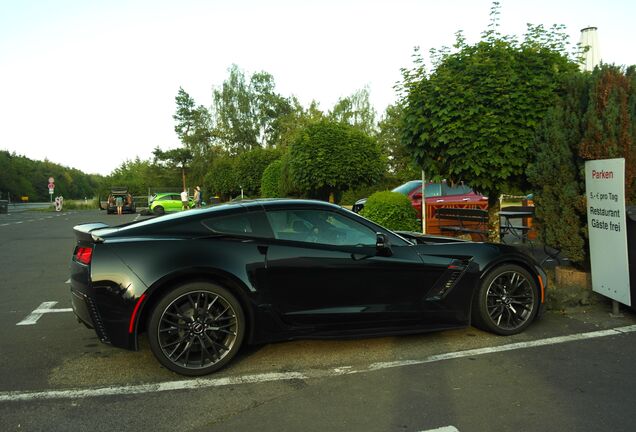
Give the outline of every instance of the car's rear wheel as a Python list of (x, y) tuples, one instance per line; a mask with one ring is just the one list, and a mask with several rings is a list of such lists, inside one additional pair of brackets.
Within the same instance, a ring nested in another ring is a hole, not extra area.
[(480, 328), (501, 335), (509, 335), (522, 332), (532, 322), (539, 308), (539, 294), (536, 282), (527, 270), (517, 265), (509, 264), (495, 268), (483, 279), (479, 289), (474, 298), (473, 307), (473, 323)]
[(165, 209), (161, 206), (155, 206), (152, 211), (157, 214), (160, 215), (166, 214), (165, 213)]
[(149, 341), (152, 352), (163, 366), (175, 372), (185, 375), (195, 376), (208, 374), (225, 366), (237, 353), (241, 345), (245, 332), (245, 323), (244, 314), (239, 302), (228, 290), (215, 284), (204, 282), (192, 282), (180, 286), (163, 297), (152, 312), (149, 324)]

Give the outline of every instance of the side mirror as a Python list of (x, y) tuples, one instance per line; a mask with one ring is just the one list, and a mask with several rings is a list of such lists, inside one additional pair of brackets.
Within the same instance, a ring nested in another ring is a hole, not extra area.
[(421, 192), (420, 192), (413, 194), (412, 197), (413, 200), (420, 200), (422, 199), (422, 195)]
[(376, 255), (381, 256), (387, 257), (392, 256), (392, 251), (389, 239), (385, 234), (381, 233), (376, 233)]

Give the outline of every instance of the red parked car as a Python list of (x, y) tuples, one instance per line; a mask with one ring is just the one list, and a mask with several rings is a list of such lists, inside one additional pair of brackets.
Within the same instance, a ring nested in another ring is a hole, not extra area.
[[(432, 204), (448, 202), (480, 202), (487, 201), (488, 198), (474, 191), (469, 186), (462, 184), (451, 185), (444, 181), (440, 183), (427, 183), (425, 190), (427, 205)], [(412, 180), (393, 189), (392, 191), (406, 195), (410, 200), (417, 213), (419, 219), (421, 219), (422, 196), (421, 192), (422, 180)], [(352, 208), (354, 212), (359, 213), (365, 205), (367, 197), (356, 201)]]

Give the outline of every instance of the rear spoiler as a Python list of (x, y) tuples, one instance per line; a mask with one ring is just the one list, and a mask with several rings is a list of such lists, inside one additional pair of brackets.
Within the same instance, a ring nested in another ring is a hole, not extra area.
[(73, 228), (76, 238), (78, 242), (86, 242), (91, 243), (104, 241), (98, 237), (91, 234), (91, 232), (99, 229), (108, 228), (109, 225), (100, 222), (94, 223), (87, 223), (79, 225), (74, 226)]

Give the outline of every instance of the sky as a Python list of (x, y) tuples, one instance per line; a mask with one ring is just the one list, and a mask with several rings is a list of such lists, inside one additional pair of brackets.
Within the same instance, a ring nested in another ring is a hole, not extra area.
[[(212, 88), (221, 86), (232, 64), (238, 65), (247, 75), (264, 70), (275, 77), (277, 91), (284, 96), (295, 95), (306, 108), (315, 99), (326, 113), (339, 99), (367, 86), (372, 104), (380, 115), (397, 99), (393, 86), (401, 77), (400, 68), (412, 66), (411, 56), (416, 45), (425, 53), (430, 49), (453, 44), (456, 30), (463, 30), (468, 43), (476, 43), (489, 22), (491, 0), (387, 0), (383, 1), (325, 0), (318, 1), (288, 0), (174, 0), (0, 0), (0, 148), (38, 160), (45, 159), (89, 173), (107, 175), (126, 160), (151, 158), (155, 146), (166, 150), (180, 145), (174, 129), (175, 96), (181, 86), (199, 105), (212, 106)], [(579, 42), (582, 27), (597, 26), (601, 59), (606, 63), (636, 65), (636, 2), (632, 0), (501, 0), (500, 32), (522, 36), (528, 24), (565, 24), (572, 45)]]

